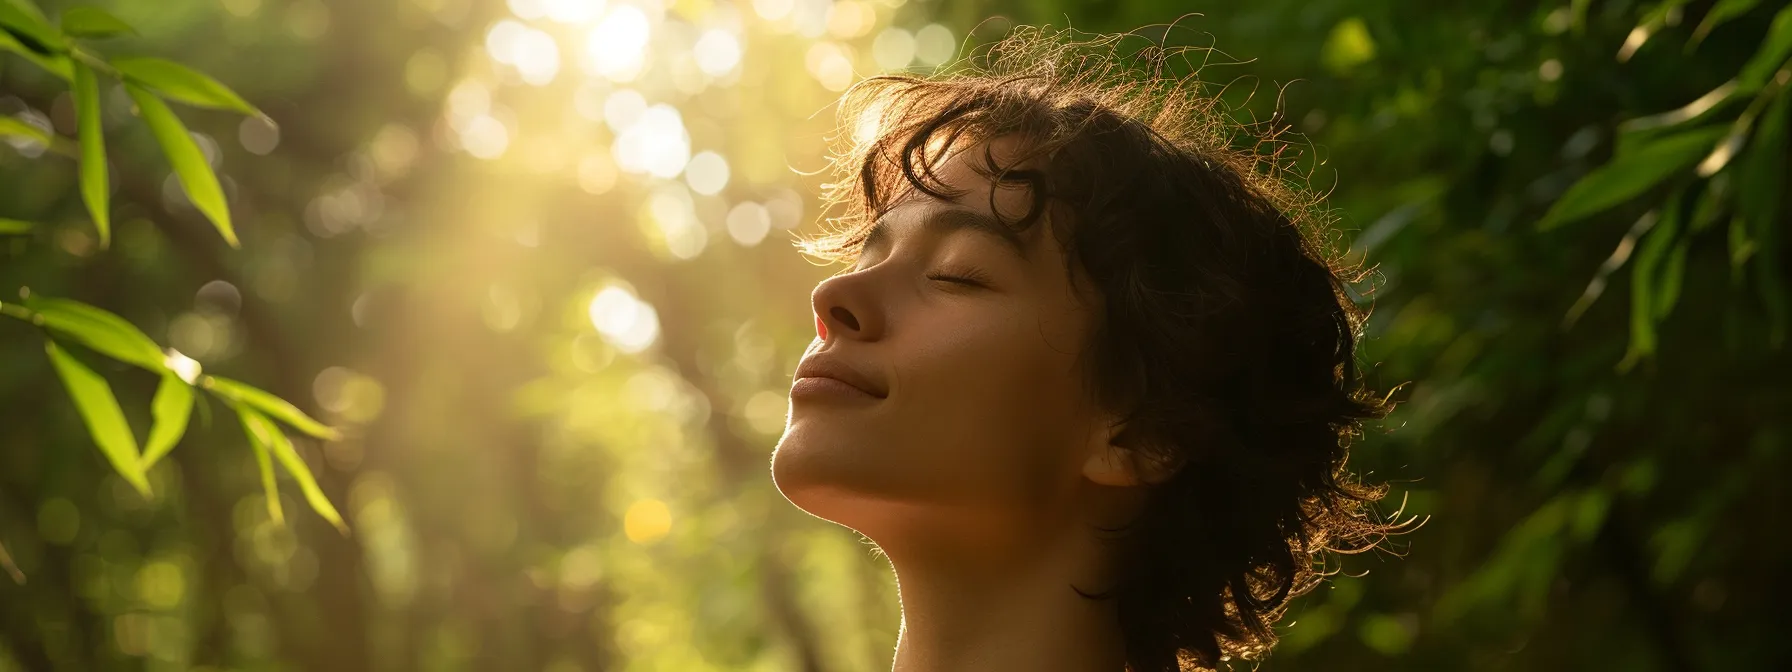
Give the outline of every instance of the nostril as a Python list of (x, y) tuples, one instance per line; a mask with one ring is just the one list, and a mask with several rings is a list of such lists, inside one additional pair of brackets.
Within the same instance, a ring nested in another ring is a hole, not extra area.
[(850, 329), (856, 331), (860, 330), (860, 326), (855, 316), (843, 307), (835, 307), (830, 310), (830, 315), (844, 324)]

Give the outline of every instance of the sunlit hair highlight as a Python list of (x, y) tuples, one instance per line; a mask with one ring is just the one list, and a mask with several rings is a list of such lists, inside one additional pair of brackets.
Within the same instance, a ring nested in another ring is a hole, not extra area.
[[(947, 201), (963, 194), (944, 185), (934, 169), (954, 151), (986, 147), (974, 170), (998, 184), (1029, 188), (1033, 207), (1008, 225), (1019, 231), (1045, 220), (1065, 251), (1065, 265), (1096, 288), (1102, 305), (1084, 361), (1091, 389), (1104, 404), (1126, 411), (1121, 439), (1137, 461), (1175, 467), (1171, 478), (1153, 486), (1145, 513), (1130, 527), (1122, 583), (1101, 597), (1117, 599), (1131, 672), (1217, 668), (1224, 660), (1260, 658), (1277, 642), (1273, 627), (1294, 597), (1312, 590), (1324, 578), (1330, 553), (1365, 551), (1404, 526), (1379, 517), (1371, 506), (1386, 490), (1357, 480), (1346, 468), (1349, 445), (1365, 421), (1385, 416), (1392, 404), (1364, 388), (1354, 354), (1364, 315), (1346, 289), (1362, 275), (1340, 257), (1332, 215), (1295, 167), (1296, 148), (1275, 123), (1240, 123), (1195, 62), (1216, 53), (1200, 47), (1166, 48), (1154, 43), (1126, 53), (1128, 34), (1076, 39), (1071, 32), (1020, 26), (955, 69), (931, 75), (893, 74), (866, 79), (842, 94), (823, 193), (826, 231), (798, 243), (803, 252), (825, 261), (854, 262), (874, 221), (903, 197), (920, 193)], [(986, 142), (1003, 137), (1020, 138), (1021, 155), (998, 164)], [(1178, 61), (1194, 67), (1185, 76), (1168, 75)]]

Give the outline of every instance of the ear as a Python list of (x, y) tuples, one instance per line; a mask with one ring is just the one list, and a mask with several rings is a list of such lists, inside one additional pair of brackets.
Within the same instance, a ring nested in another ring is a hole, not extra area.
[(1167, 480), (1178, 471), (1178, 465), (1168, 464), (1154, 456), (1140, 452), (1128, 432), (1124, 423), (1114, 418), (1109, 418), (1102, 423), (1090, 442), (1082, 471), (1085, 478), (1097, 484), (1118, 487), (1130, 487), (1156, 484)]

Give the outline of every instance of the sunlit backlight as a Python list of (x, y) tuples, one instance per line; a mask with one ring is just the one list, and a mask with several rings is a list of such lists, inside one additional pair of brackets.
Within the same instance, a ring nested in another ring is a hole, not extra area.
[(770, 21), (775, 21), (788, 16), (795, 6), (795, 0), (753, 0), (752, 4), (756, 13), (763, 19)]
[(805, 67), (822, 86), (831, 91), (843, 91), (852, 83), (854, 76), (852, 63), (846, 52), (840, 45), (830, 42), (818, 42), (810, 47), (805, 56)]
[(864, 35), (875, 25), (876, 13), (869, 3), (858, 0), (842, 0), (832, 4), (828, 11), (827, 22), (828, 32), (841, 39), (850, 39)]
[(616, 185), (618, 172), (612, 157), (603, 153), (591, 153), (582, 158), (578, 165), (577, 177), (580, 188), (587, 193), (595, 195), (606, 193)]
[(578, 24), (590, 22), (600, 15), (606, 3), (602, 0), (539, 0), (538, 4), (547, 18), (553, 21), (570, 24)]
[(684, 168), (690, 157), (690, 138), (677, 109), (662, 103), (653, 105), (642, 111), (636, 119), (620, 131), (613, 145), (613, 154), (619, 167), (625, 172), (646, 173), (663, 178), (675, 178)]
[(615, 91), (605, 98), (602, 108), (602, 117), (613, 132), (620, 132), (632, 125), (647, 108), (647, 102), (639, 92), (624, 88)]
[(633, 81), (643, 69), (650, 33), (650, 26), (647, 16), (639, 9), (630, 5), (619, 5), (611, 9), (588, 33), (585, 45), (585, 66), (588, 72), (621, 82)]
[(730, 176), (730, 170), (725, 158), (715, 152), (703, 151), (692, 157), (685, 169), (685, 176), (687, 183), (694, 192), (705, 195), (714, 195), (722, 191), (728, 183)]
[(732, 207), (726, 218), (726, 228), (731, 238), (740, 245), (750, 247), (758, 244), (767, 236), (771, 227), (771, 215), (765, 207), (755, 202), (744, 202)]
[(644, 233), (658, 236), (664, 241), (665, 251), (678, 259), (693, 259), (701, 253), (708, 243), (707, 229), (699, 221), (689, 192), (679, 185), (674, 184), (659, 186), (648, 199), (644, 214), (650, 229)]
[(187, 356), (174, 348), (166, 348), (164, 352), (164, 365), (182, 380), (190, 385), (195, 384), (202, 371), (201, 363)]
[(608, 342), (619, 350), (631, 354), (643, 351), (657, 339), (659, 328), (657, 313), (651, 305), (637, 299), (633, 293), (624, 287), (610, 285), (597, 292), (589, 305), (588, 312), (593, 325)]
[(955, 55), (958, 45), (950, 29), (940, 24), (929, 24), (915, 33), (916, 58), (926, 65), (933, 66), (944, 63)]
[(642, 499), (631, 504), (625, 512), (624, 521), (624, 531), (630, 541), (641, 544), (652, 543), (666, 536), (671, 527), (671, 514), (666, 504), (656, 499)]
[(557, 44), (549, 34), (523, 25), (513, 20), (506, 19), (498, 22), (487, 32), (486, 49), (491, 58), (497, 62), (514, 66), (525, 82), (538, 86), (550, 83), (559, 70), (559, 54)]
[(872, 46), (873, 59), (882, 70), (895, 70), (907, 67), (916, 57), (916, 42), (913, 34), (902, 28), (891, 27), (880, 32), (874, 40)]
[(469, 154), (482, 159), (494, 159), (503, 155), (510, 144), (509, 131), (501, 122), (491, 116), (482, 114), (471, 118), (460, 130), (460, 143)]
[(693, 45), (693, 53), (698, 67), (705, 73), (713, 77), (720, 77), (729, 73), (739, 64), (742, 50), (740, 42), (732, 33), (718, 29), (711, 29), (703, 33)]

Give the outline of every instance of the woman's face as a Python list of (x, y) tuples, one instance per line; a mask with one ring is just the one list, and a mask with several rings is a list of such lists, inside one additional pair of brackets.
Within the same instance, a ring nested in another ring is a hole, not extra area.
[[(887, 548), (893, 538), (918, 532), (934, 539), (990, 540), (987, 535), (1040, 532), (1069, 517), (1090, 451), (1108, 445), (1108, 420), (1087, 395), (1078, 363), (1096, 311), (1074, 290), (1049, 222), (1043, 219), (1018, 236), (994, 221), (990, 203), (992, 183), (972, 170), (968, 161), (982, 161), (983, 147), (973, 147), (940, 164), (941, 181), (966, 193), (949, 203), (913, 191), (882, 217), (853, 269), (821, 282), (811, 295), (820, 333), (798, 367), (786, 430), (773, 456), (773, 477), (782, 494), (809, 513), (856, 529)], [(1024, 214), (1031, 198), (1021, 187), (997, 188), (996, 206), (1010, 222)], [(998, 139), (993, 145), (999, 161), (1016, 146)]]

